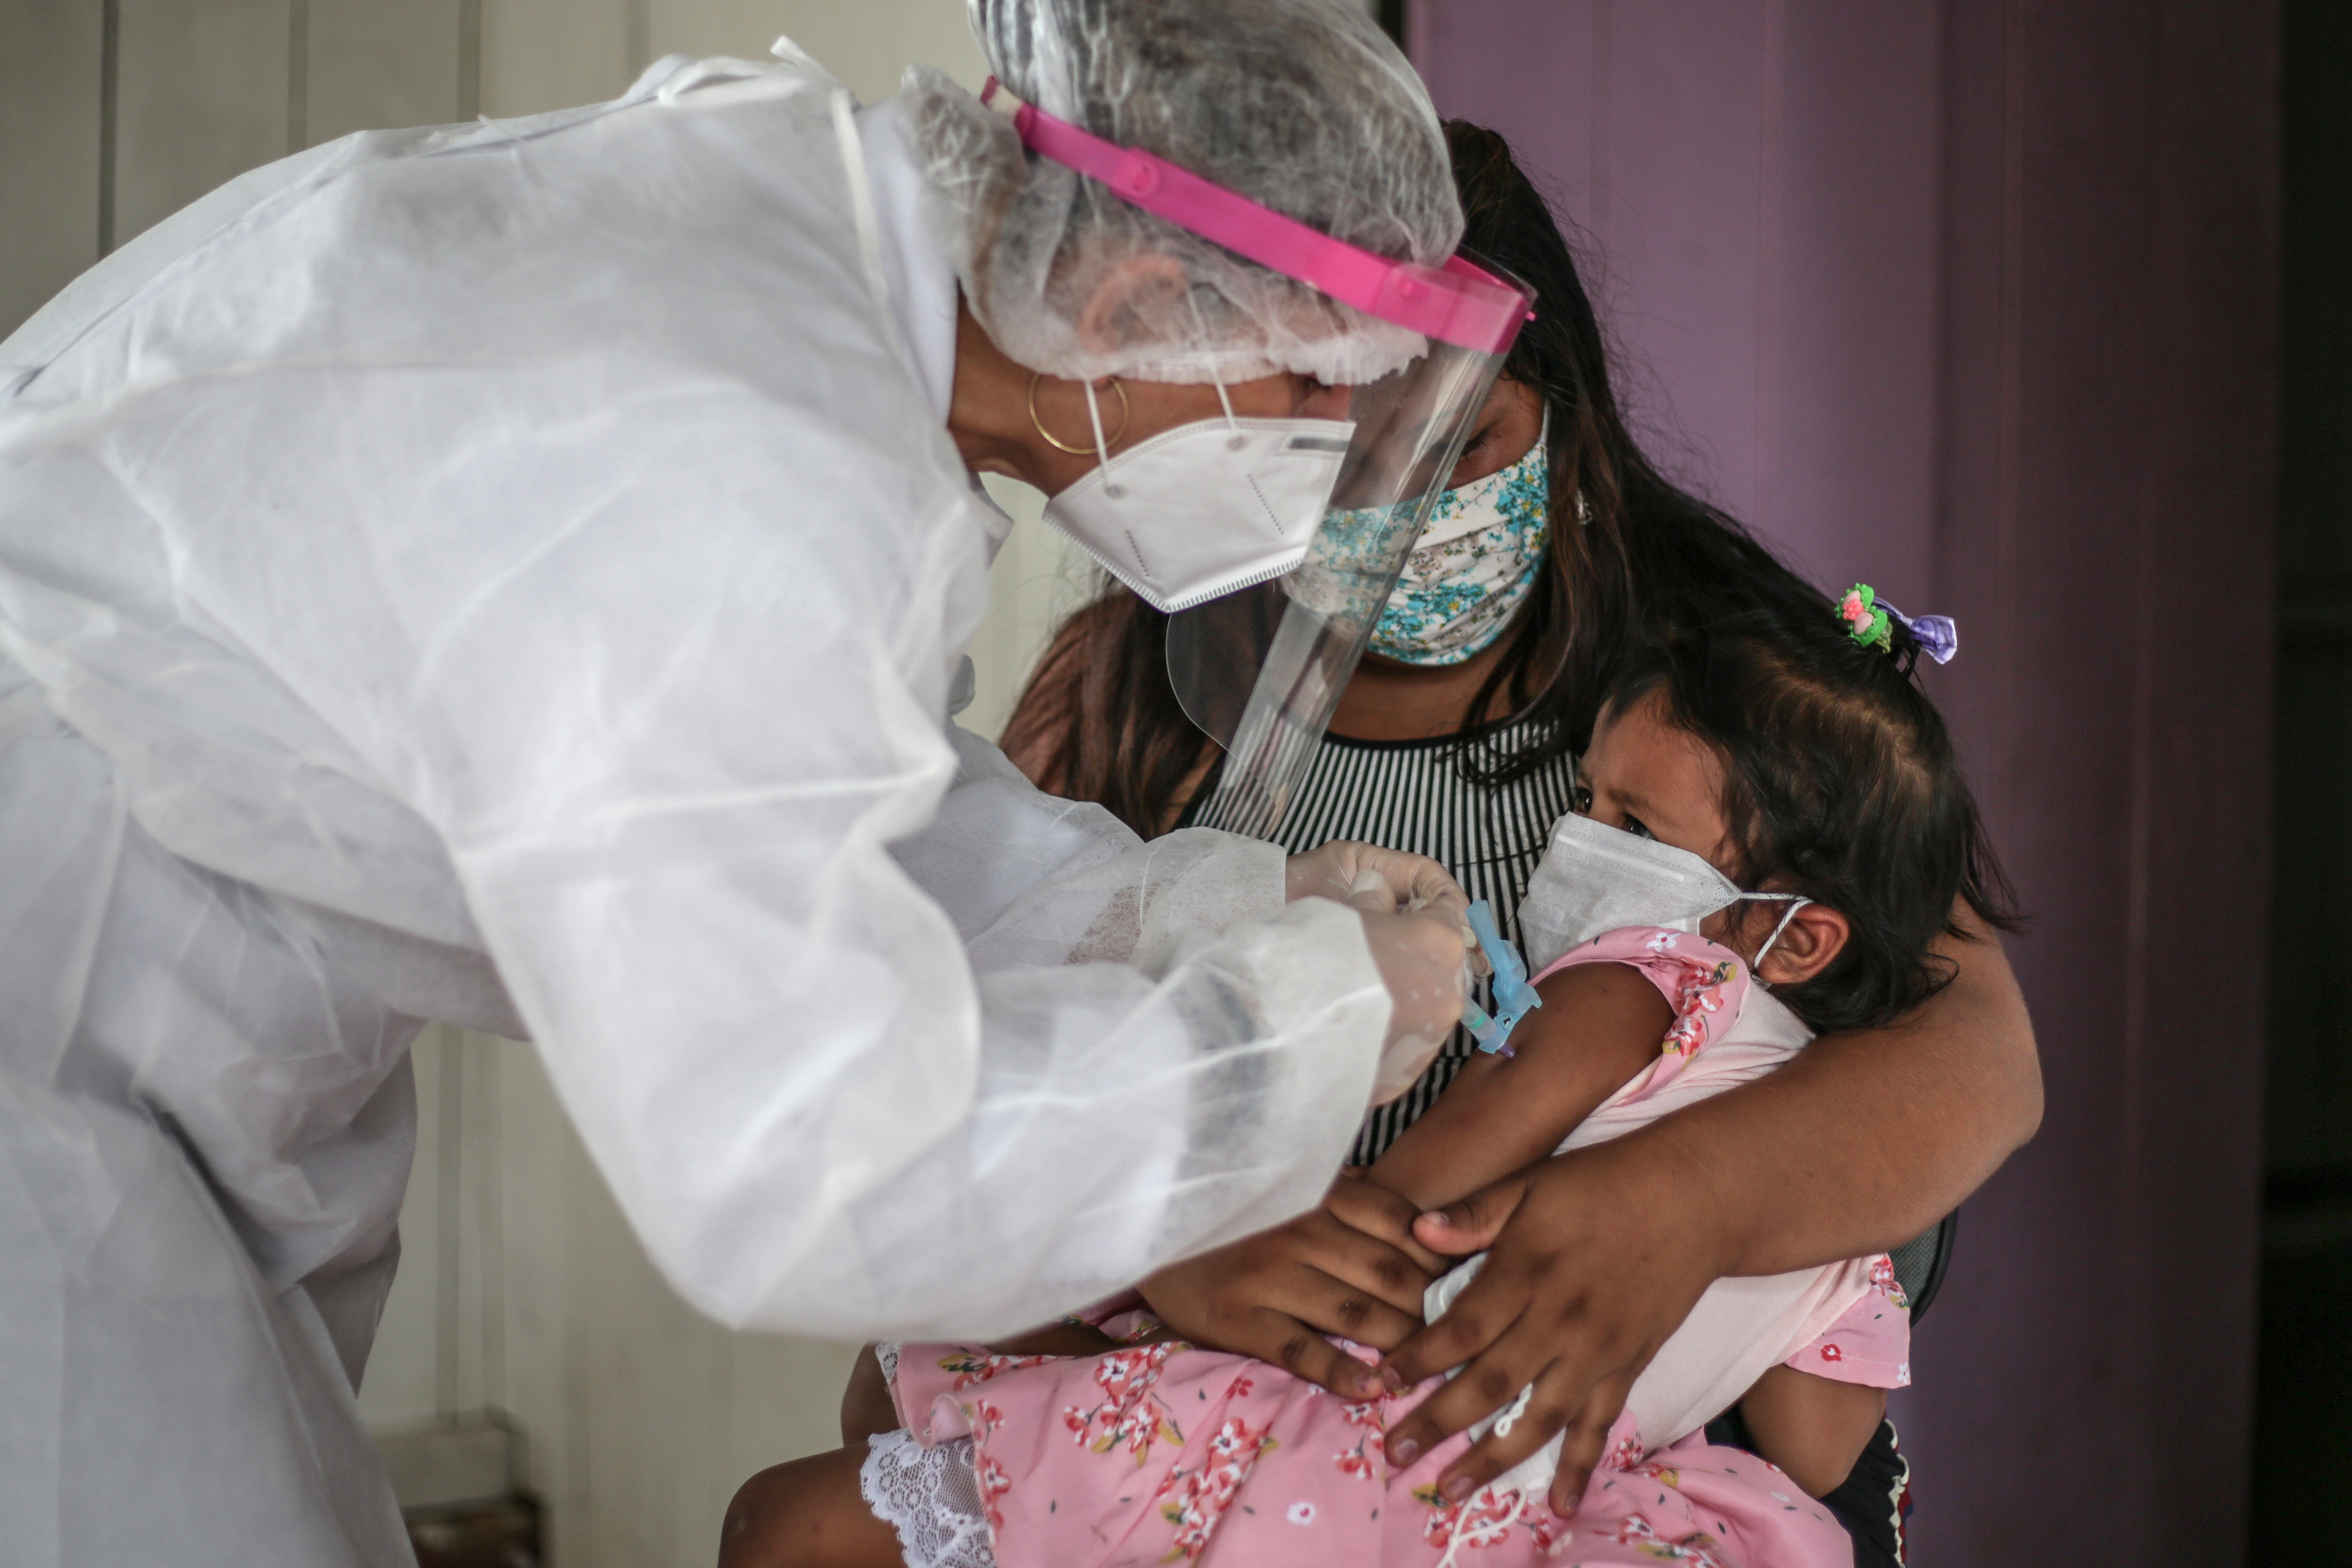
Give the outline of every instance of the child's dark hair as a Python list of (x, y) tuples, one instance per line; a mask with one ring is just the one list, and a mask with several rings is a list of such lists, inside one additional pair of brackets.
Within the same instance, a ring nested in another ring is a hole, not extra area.
[(1817, 977), (1773, 992), (1816, 1031), (1878, 1027), (1903, 1015), (1948, 984), (1953, 968), (1929, 951), (1962, 900), (1990, 926), (2015, 930), (2011, 890), (1992, 854), (1942, 718), (1912, 677), (1919, 645), (1898, 621), (1890, 649), (1856, 644), (1826, 597), (1776, 594), (1767, 605), (1639, 653), (1609, 685), (1606, 700), (1618, 710), (1652, 692), (1663, 696), (1664, 719), (1717, 749), (1726, 762), (1725, 818), (1740, 862), (1733, 876), (1744, 889), (1791, 891), (1844, 914), (1852, 930), (1845, 946)]

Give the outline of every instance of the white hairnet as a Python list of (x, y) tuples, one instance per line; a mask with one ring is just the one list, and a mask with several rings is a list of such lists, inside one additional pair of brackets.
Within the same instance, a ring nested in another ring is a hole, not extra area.
[[(967, 0), (975, 33), (994, 75), (1019, 98), (1117, 144), (1144, 150), (1325, 233), (1385, 256), (1435, 266), (1454, 252), (1464, 223), (1439, 123), (1421, 81), (1391, 41), (1356, 6), (1342, 0)], [(1239, 381), (1287, 371), (1345, 385), (1380, 379), (1423, 350), (1421, 335), (1357, 311), (1125, 202), (1099, 184), (1024, 149), (1011, 122), (939, 72), (915, 68), (905, 81), (913, 141), (928, 173), (934, 228), (956, 264), (970, 308), (1001, 349), (1024, 365), (1076, 380), (1118, 375), (1166, 382)], [(1138, 263), (1125, 287), (1097, 293), (1118, 267)]]

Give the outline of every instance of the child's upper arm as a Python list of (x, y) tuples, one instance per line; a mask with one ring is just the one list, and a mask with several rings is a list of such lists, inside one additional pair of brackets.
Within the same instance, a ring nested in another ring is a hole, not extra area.
[(1514, 1058), (1475, 1057), (1441, 1098), (1374, 1167), (1371, 1179), (1425, 1207), (1451, 1202), (1552, 1152), (1579, 1124), (1646, 1071), (1632, 1099), (1654, 1095), (1693, 1057), (1741, 1016), (1750, 982), (1745, 964), (1727, 949), (1685, 932), (1631, 926), (1596, 937), (1560, 957), (1535, 982), (1544, 1005), (1525, 1017), (1509, 1040)]
[(1675, 1014), (1654, 981), (1628, 965), (1605, 961), (1559, 968), (1537, 983), (1544, 1006), (1525, 1017), (1510, 1038), (1512, 1058), (1476, 1054), (1431, 1109), (1423, 1113), (1373, 1167), (1372, 1179), (1424, 1207), (1447, 1204), (1552, 1152), (1577, 1124), (1656, 1058)]

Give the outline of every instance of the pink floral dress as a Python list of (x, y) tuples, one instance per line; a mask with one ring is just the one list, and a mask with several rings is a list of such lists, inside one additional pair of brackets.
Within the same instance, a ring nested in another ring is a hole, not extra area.
[[(907, 1432), (900, 1449), (969, 1443), (971, 1491), (999, 1568), (1135, 1568), (1194, 1561), (1234, 1568), (1320, 1565), (1503, 1568), (1559, 1557), (1583, 1564), (1685, 1563), (1695, 1568), (1847, 1568), (1853, 1545), (1830, 1513), (1760, 1458), (1706, 1444), (1699, 1429), (1776, 1361), (1844, 1380), (1893, 1387), (1908, 1381), (1907, 1307), (1884, 1257), (1768, 1281), (1723, 1281), (1638, 1381), (1572, 1520), (1545, 1506), (1551, 1463), (1529, 1461), (1455, 1504), (1435, 1491), (1436, 1478), (1490, 1423), (1457, 1436), (1409, 1467), (1392, 1467), (1382, 1446), (1387, 1429), (1443, 1384), (1438, 1378), (1389, 1398), (1353, 1403), (1247, 1357), (1158, 1343), (1087, 1357), (1003, 1356), (974, 1346), (908, 1344), (898, 1349), (891, 1387)], [(1685, 934), (1645, 929), (1612, 933), (1569, 954), (1545, 972), (1588, 962), (1627, 962), (1655, 982), (1676, 1011), (1659, 1059), (1578, 1129), (1564, 1147), (1611, 1136), (1780, 1064), (1804, 1043), (1803, 1027), (1760, 991), (1751, 998), (1744, 964), (1724, 949)], [(1092, 1315), (1115, 1338), (1142, 1333), (1155, 1325), (1129, 1298)], [(915, 1568), (930, 1568), (906, 1521), (877, 1503), (898, 1528)]]

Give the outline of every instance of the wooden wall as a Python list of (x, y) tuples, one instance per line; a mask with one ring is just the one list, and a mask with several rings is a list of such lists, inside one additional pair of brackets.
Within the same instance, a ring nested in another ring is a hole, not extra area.
[(903, 65), (918, 58), (975, 82), (983, 70), (955, 0), (8, 0), (0, 9), (0, 328), (2, 334), (102, 254), (237, 172), (354, 130), (526, 114), (613, 97), (651, 59), (670, 52), (762, 57), (777, 34), (790, 33), (867, 102), (894, 89)]
[(526, 1482), (546, 1505), (551, 1563), (561, 1568), (666, 1568), (715, 1562), (719, 1518), (736, 1485), (764, 1466), (838, 1444), (837, 1404), (854, 1347), (784, 1337), (729, 1333), (698, 1315), (655, 1273), (562, 1112), (532, 1048), (483, 1035), (435, 1027), (415, 1049), (421, 1122), (416, 1164), (402, 1223), (404, 1255), (362, 1391), (362, 1406), (379, 1429), (406, 1431), (440, 1417), (503, 1411), (522, 1432)]

